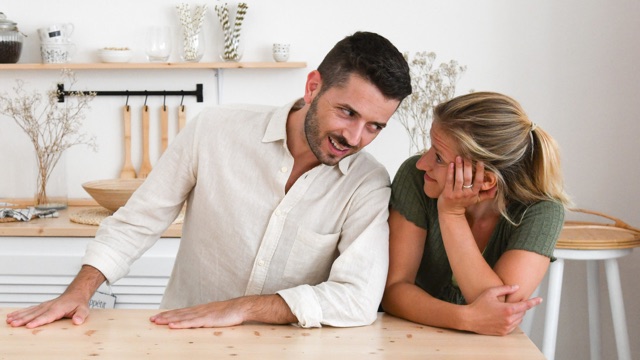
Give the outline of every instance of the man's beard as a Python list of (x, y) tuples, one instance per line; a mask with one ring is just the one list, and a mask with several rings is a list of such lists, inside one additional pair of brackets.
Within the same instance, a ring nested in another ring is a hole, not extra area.
[[(322, 94), (320, 94), (312, 100), (305, 118), (304, 128), (307, 141), (311, 150), (316, 157), (322, 164), (330, 166), (335, 165), (344, 157), (351, 155), (351, 153), (347, 154), (346, 156), (338, 158), (332, 154), (324, 154), (322, 151), (322, 145), (324, 137), (320, 135), (319, 120), (317, 113), (317, 103)], [(333, 136), (332, 139), (342, 146), (352, 148), (344, 137), (340, 136)]]

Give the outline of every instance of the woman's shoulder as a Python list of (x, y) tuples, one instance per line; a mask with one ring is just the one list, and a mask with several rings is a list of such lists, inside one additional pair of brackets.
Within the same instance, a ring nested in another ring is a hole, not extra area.
[(553, 214), (560, 215), (564, 216), (564, 206), (560, 202), (551, 200), (542, 200), (534, 203), (528, 206), (529, 210), (527, 211), (533, 211), (537, 213)]
[(524, 221), (529, 221), (533, 219), (537, 222), (542, 220), (547, 223), (550, 222), (562, 224), (564, 220), (565, 210), (563, 204), (557, 201), (549, 200), (542, 200), (529, 204), (515, 203), (509, 206), (509, 210), (508, 211), (513, 220), (517, 223)]

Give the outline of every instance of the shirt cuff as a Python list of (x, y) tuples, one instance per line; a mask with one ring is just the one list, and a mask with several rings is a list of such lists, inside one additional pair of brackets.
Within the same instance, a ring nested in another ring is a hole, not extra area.
[(310, 285), (302, 285), (297, 287), (278, 291), (277, 294), (281, 296), (287, 304), (292, 312), (298, 318), (298, 325), (304, 328), (321, 327), (322, 313), (322, 309), (314, 291)]
[(89, 265), (100, 271), (105, 277), (108, 283), (112, 284), (123, 277), (128, 274), (128, 267), (120, 265), (116, 259), (106, 255), (111, 254), (109, 248), (93, 239), (88, 245), (84, 256), (82, 260), (82, 265)]

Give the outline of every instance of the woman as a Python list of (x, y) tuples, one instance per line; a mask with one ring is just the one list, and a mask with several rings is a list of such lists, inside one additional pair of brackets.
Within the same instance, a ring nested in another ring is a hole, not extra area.
[(494, 335), (507, 335), (520, 323), (526, 310), (538, 304), (542, 299), (528, 299), (541, 281), (549, 265), (555, 244), (564, 220), (564, 207), (570, 203), (563, 189), (558, 150), (553, 138), (529, 120), (516, 100), (497, 93), (479, 92), (457, 97), (434, 108), (434, 121), (430, 132), (432, 147), (420, 156), (414, 156), (405, 161), (394, 178), (390, 206), (390, 267), (382, 306), (386, 312), (422, 324)]

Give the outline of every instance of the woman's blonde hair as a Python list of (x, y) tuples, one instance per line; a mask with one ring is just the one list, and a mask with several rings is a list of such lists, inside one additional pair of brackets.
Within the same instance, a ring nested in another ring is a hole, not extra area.
[(558, 146), (552, 137), (530, 120), (518, 102), (507, 96), (498, 93), (486, 92), (476, 92), (454, 98), (437, 106), (434, 110), (434, 122), (437, 122), (442, 130), (457, 140), (459, 154), (474, 161), (483, 161), (485, 169), (497, 175), (498, 188), (495, 199), (501, 214), (511, 221), (506, 211), (507, 202), (518, 202), (528, 205), (541, 200), (552, 200), (568, 206), (570, 201), (564, 189)]

